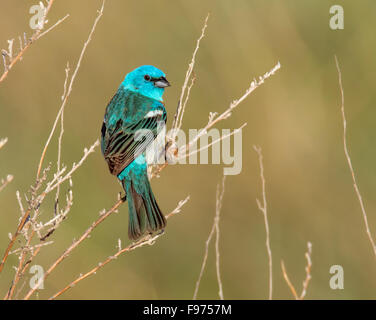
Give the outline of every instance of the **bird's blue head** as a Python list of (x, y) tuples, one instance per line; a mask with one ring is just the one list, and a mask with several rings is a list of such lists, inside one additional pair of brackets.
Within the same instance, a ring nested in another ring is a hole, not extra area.
[(165, 75), (162, 71), (155, 67), (150, 65), (145, 65), (135, 69), (127, 74), (122, 84), (124, 88), (141, 94), (148, 97), (161, 101), (163, 100), (162, 97), (164, 92), (164, 88), (170, 86), (170, 84), (165, 77)]

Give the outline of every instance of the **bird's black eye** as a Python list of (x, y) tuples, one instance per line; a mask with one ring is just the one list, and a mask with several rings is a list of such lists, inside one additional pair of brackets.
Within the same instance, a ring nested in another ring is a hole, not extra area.
[(144, 78), (146, 81), (150, 81), (151, 77), (149, 75), (145, 75)]

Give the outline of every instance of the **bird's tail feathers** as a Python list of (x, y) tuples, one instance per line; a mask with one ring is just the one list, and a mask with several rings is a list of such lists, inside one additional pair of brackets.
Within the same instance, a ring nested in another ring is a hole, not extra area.
[(144, 234), (148, 232), (152, 233), (164, 229), (166, 225), (166, 220), (159, 207), (154, 196), (147, 177), (144, 182), (144, 188), (145, 192), (137, 192), (133, 183), (132, 180), (123, 180), (124, 189), (126, 190), (129, 209), (129, 218), (128, 235), (130, 239), (135, 240), (139, 239)]

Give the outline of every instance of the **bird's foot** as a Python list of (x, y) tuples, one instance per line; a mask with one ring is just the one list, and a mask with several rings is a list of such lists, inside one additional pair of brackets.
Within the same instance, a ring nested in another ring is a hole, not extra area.
[(125, 193), (123, 197), (120, 191), (119, 193), (118, 195), (118, 199), (123, 201), (124, 203), (127, 199), (127, 194)]

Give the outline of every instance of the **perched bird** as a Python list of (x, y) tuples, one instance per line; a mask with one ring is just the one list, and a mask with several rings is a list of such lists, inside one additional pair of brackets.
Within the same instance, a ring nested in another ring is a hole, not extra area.
[[(146, 149), (156, 138), (161, 128), (160, 122), (166, 123), (167, 115), (162, 98), (165, 88), (170, 85), (162, 71), (152, 65), (144, 65), (128, 73), (115, 94), (107, 106), (101, 131), (101, 149), (111, 174), (115, 175), (121, 182), (126, 193), (129, 209), (129, 218), (128, 235), (130, 239), (136, 240), (147, 232), (151, 233), (159, 230), (163, 230), (166, 225), (166, 220), (161, 211), (152, 192), (148, 178), (145, 154)], [(152, 134), (147, 135), (143, 134), (139, 135), (145, 131)]]

